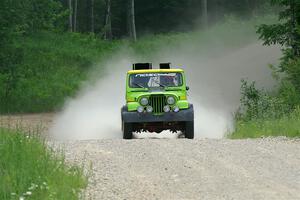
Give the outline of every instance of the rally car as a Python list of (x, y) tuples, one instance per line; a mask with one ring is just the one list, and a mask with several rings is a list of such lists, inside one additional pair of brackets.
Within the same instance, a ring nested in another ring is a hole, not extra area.
[(187, 139), (194, 139), (194, 112), (193, 105), (187, 100), (187, 92), (189, 88), (186, 84), (186, 79), (184, 70), (180, 69), (171, 69), (170, 63), (161, 63), (157, 69), (153, 69), (151, 63), (138, 63), (133, 65), (133, 70), (127, 71), (126, 86), (126, 104), (122, 107), (121, 112), (123, 139), (133, 139), (133, 132), (141, 132), (145, 131), (153, 133), (160, 133), (165, 130), (169, 130), (173, 132), (180, 131)]

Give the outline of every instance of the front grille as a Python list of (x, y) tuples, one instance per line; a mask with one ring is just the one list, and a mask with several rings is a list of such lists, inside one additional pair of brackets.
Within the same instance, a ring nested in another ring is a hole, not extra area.
[(151, 95), (149, 99), (149, 105), (153, 107), (153, 113), (156, 114), (161, 114), (165, 111), (163, 109), (166, 104), (167, 106), (166, 97), (167, 96), (161, 95)]

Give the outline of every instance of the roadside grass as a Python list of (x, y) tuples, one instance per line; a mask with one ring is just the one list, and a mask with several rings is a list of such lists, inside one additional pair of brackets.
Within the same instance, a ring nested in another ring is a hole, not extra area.
[(234, 132), (228, 135), (228, 138), (233, 139), (256, 138), (272, 136), (277, 136), (296, 137), (300, 137), (300, 108), (298, 107), (291, 113), (289, 113), (277, 119), (253, 119), (248, 121), (238, 120), (236, 123), (236, 128)]
[(67, 165), (62, 153), (57, 153), (45, 145), (45, 141), (34, 135), (27, 135), (20, 131), (16, 130), (11, 130), (0, 128), (0, 153), (1, 157), (0, 162), (0, 200), (17, 199), (34, 199), (38, 200), (45, 199), (79, 199), (80, 191), (85, 188), (87, 184), (87, 180), (84, 175), (83, 170), (81, 167)]

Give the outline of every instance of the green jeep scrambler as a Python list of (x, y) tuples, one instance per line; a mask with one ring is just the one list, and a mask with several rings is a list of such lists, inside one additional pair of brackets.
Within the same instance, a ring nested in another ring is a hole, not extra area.
[(173, 132), (181, 131), (188, 139), (194, 139), (194, 114), (193, 105), (187, 101), (187, 91), (190, 88), (186, 86), (186, 80), (184, 72), (182, 69), (170, 69), (170, 63), (164, 63), (160, 64), (160, 69), (152, 69), (152, 65), (149, 63), (139, 63), (133, 65), (133, 70), (127, 72), (126, 91), (126, 105), (122, 107), (121, 111), (123, 138), (126, 139), (132, 139), (133, 132), (140, 132), (144, 131), (160, 133), (164, 130), (169, 130)]

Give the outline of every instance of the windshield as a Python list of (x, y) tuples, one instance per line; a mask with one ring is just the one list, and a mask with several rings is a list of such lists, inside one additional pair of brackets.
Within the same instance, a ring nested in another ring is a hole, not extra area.
[(183, 82), (181, 73), (142, 73), (140, 74), (134, 74), (130, 75), (129, 84), (130, 88), (147, 88), (166, 87), (177, 87), (182, 86)]

